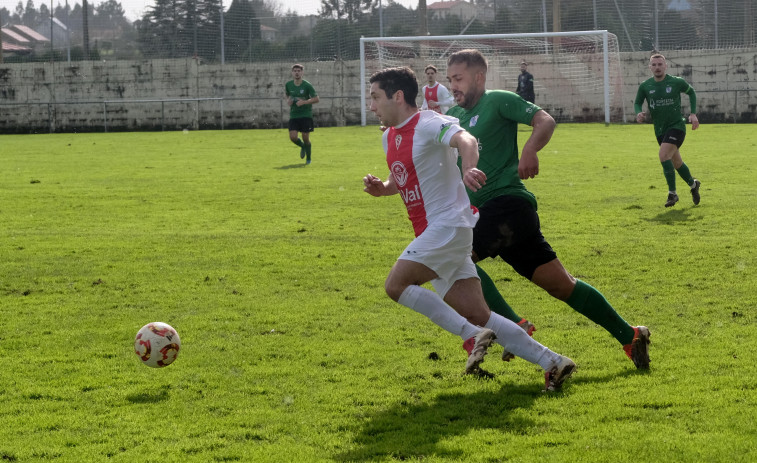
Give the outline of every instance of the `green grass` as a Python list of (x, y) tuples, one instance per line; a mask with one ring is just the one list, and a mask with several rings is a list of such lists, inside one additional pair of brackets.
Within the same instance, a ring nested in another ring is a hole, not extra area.
[[(545, 396), (540, 369), (522, 360), (500, 363), (496, 347), (483, 366), (498, 376), (484, 381), (461, 376), (465, 358), (458, 339), (385, 296), (382, 283), (397, 255), (413, 237), (400, 198), (372, 198), (361, 191), (363, 174), (387, 175), (376, 127), (318, 129), (313, 135), (313, 165), (304, 167), (284, 130), (0, 136), (0, 461), (128, 462), (301, 461), (575, 461), (744, 462), (757, 460), (757, 329), (757, 234), (755, 230), (757, 136), (752, 125), (705, 125), (688, 135), (682, 155), (702, 185), (702, 204), (694, 208), (680, 179), (681, 202), (671, 210), (662, 207), (667, 194), (651, 126), (562, 125), (541, 155), (541, 175), (527, 184), (537, 195), (544, 234), (572, 273), (598, 288), (629, 323), (648, 325), (652, 332), (652, 371), (638, 373), (611, 336), (522, 278), (499, 260), (482, 263), (516, 310), (537, 325), (535, 339), (575, 359), (580, 368), (561, 393)], [(158, 371), (142, 366), (133, 352), (133, 338), (143, 323), (167, 321), (181, 333), (182, 349), (176, 364)]]

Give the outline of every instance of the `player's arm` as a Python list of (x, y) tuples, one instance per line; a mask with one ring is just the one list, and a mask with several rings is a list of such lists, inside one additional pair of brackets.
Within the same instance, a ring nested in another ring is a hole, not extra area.
[(398, 194), (398, 189), (393, 177), (390, 175), (388, 181), (383, 181), (379, 178), (372, 175), (372, 174), (368, 174), (363, 178), (364, 186), (364, 191), (369, 194), (376, 197)]
[(288, 105), (291, 106), (293, 103), (294, 105), (294, 101), (290, 96), (288, 91), (289, 90), (285, 88), (285, 98)]
[(555, 128), (556, 124), (552, 116), (543, 110), (539, 110), (534, 116), (531, 123), (533, 129), (531, 135), (522, 148), (518, 169), (520, 179), (534, 178), (539, 172), (539, 167), (538, 152), (545, 147), (550, 140)]
[(642, 123), (645, 119), (643, 109), (643, 104), (645, 97), (644, 91), (643, 91), (641, 85), (637, 91), (636, 97), (634, 101), (634, 108), (636, 115), (636, 119), (638, 123)]
[(449, 91), (444, 85), (440, 84), (437, 91), (437, 95), (439, 99), (437, 103), (441, 106), (447, 106), (445, 107), (453, 106), (455, 103), (454, 98)]
[(684, 93), (688, 94), (690, 103), (690, 109), (691, 113), (688, 119), (692, 126), (692, 130), (696, 130), (699, 126), (699, 122), (696, 115), (697, 109), (697, 105), (696, 92), (689, 84), (687, 89)]
[(450, 142), (450, 146), (457, 149), (462, 161), (461, 165), (464, 184), (472, 191), (477, 191), (485, 184), (486, 176), (484, 172), (476, 168), (479, 159), (478, 146), (478, 142), (474, 136), (464, 130), (460, 130), (451, 137)]

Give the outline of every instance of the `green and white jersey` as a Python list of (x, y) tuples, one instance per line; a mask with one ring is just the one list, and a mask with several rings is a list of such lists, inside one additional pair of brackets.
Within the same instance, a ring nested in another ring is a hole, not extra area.
[(534, 116), (541, 108), (524, 100), (513, 92), (501, 90), (486, 90), (475, 107), (467, 110), (457, 106), (450, 109), (447, 114), (458, 118), (461, 126), (478, 139), (479, 155), (478, 168), (487, 175), (486, 185), (475, 193), (466, 189), (471, 202), (475, 206), (479, 207), (492, 198), (504, 195), (513, 195), (522, 197), (537, 206), (535, 196), (526, 189), (518, 174), (519, 150), (517, 141), (518, 123), (530, 125)]
[(634, 103), (636, 113), (642, 112), (644, 100), (646, 99), (654, 126), (655, 134), (658, 138), (671, 129), (686, 131), (686, 121), (681, 111), (681, 92), (689, 95), (692, 115), (696, 113), (696, 94), (693, 88), (682, 78), (674, 76), (666, 75), (664, 79), (658, 82), (652, 77), (640, 84)]
[[(294, 103), (298, 100), (307, 100), (317, 95), (317, 94), (313, 86), (307, 81), (303, 79), (299, 86), (294, 84), (294, 80), (290, 80), (285, 85), (285, 94), (293, 99)], [(312, 104), (299, 106), (292, 104), (290, 108), (290, 119), (306, 117), (312, 118)]]

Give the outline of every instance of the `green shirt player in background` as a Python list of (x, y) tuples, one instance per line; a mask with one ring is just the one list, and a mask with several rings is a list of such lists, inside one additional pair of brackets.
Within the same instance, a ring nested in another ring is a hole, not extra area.
[[(293, 79), (285, 83), (285, 95), (290, 109), (289, 132), (290, 140), (301, 148), (300, 153), (300, 159), (307, 157), (306, 164), (311, 164), (311, 152), (310, 133), (314, 131), (314, 124), (312, 114), (312, 105), (319, 102), (319, 98), (313, 86), (307, 81), (303, 79), (304, 67), (300, 64), (293, 64), (291, 71)], [(302, 140), (299, 139), (298, 133), (302, 133)]]
[[(501, 90), (485, 90), (488, 62), (478, 50), (463, 50), (454, 53), (448, 58), (447, 73), (451, 91), (458, 106), (451, 108), (447, 114), (458, 118), (461, 126), (477, 138), (479, 145), (479, 159), (477, 167), (487, 175), (485, 185), (476, 192), (467, 190), (471, 203), (479, 209), (480, 216), (474, 230), (472, 259), (476, 262), (491, 257), (500, 256), (517, 272), (605, 329), (620, 342), (626, 354), (640, 370), (649, 368), (648, 346), (650, 333), (645, 326), (630, 326), (614, 309), (600, 292), (590, 285), (572, 276), (563, 266), (541, 232), (535, 196), (527, 190), (521, 179), (533, 178), (539, 174), (538, 152), (550, 141), (556, 125), (554, 119), (545, 111), (512, 92)], [(477, 265), (477, 269), (486, 301), (492, 310), (517, 323), (530, 334), (534, 329), (533, 324), (517, 315), (501, 296), (490, 277)], [(519, 123), (533, 126), (532, 133), (524, 145), (519, 159), (517, 136)], [(509, 360), (513, 355), (506, 352), (502, 360)]]
[(688, 167), (683, 161), (679, 149), (683, 143), (686, 133), (686, 122), (681, 110), (681, 92), (689, 95), (691, 113), (688, 120), (692, 125), (692, 130), (696, 130), (700, 124), (696, 115), (696, 94), (693, 88), (682, 78), (666, 74), (667, 64), (665, 57), (660, 54), (655, 54), (650, 57), (649, 68), (654, 76), (640, 84), (634, 103), (637, 122), (642, 123), (645, 119), (642, 107), (644, 100), (646, 100), (654, 126), (655, 133), (659, 146), (659, 158), (663, 168), (663, 172), (669, 188), (668, 197), (664, 207), (670, 207), (676, 204), (679, 200), (676, 190), (676, 171), (689, 186), (694, 204), (698, 205), (700, 201), (700, 181), (692, 177)]

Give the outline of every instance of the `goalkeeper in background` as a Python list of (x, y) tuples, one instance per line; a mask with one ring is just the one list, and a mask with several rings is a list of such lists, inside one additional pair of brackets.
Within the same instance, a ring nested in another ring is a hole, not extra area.
[(661, 54), (655, 54), (650, 57), (649, 68), (654, 76), (640, 84), (634, 103), (637, 122), (642, 123), (646, 119), (642, 107), (645, 99), (653, 122), (655, 134), (659, 145), (659, 157), (669, 190), (665, 207), (674, 206), (679, 200), (676, 190), (676, 172), (689, 185), (694, 205), (698, 205), (700, 201), (700, 188), (701, 182), (692, 176), (687, 165), (683, 161), (679, 150), (686, 136), (686, 119), (682, 116), (681, 103), (681, 92), (689, 96), (691, 114), (688, 119), (694, 131), (700, 126), (696, 113), (696, 94), (693, 88), (682, 78), (666, 74), (667, 64), (665, 57)]
[[(314, 123), (312, 115), (312, 105), (319, 102), (319, 98), (313, 86), (307, 81), (303, 79), (304, 67), (300, 64), (293, 64), (291, 71), (293, 79), (285, 83), (285, 94), (287, 103), (290, 107), (289, 134), (290, 140), (301, 148), (300, 153), (300, 159), (306, 158), (306, 164), (311, 164), (311, 152), (310, 133), (314, 131)], [(302, 140), (298, 137), (298, 133), (302, 133)]]

